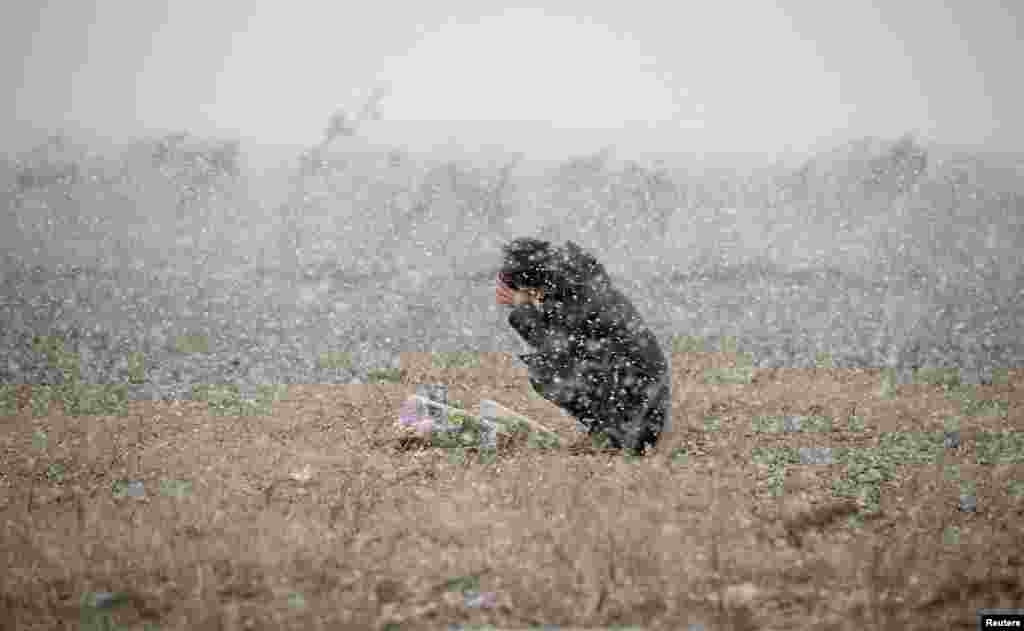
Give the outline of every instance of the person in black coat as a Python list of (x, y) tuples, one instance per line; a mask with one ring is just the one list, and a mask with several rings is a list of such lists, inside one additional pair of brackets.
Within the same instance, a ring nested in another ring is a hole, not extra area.
[(506, 245), (496, 292), (496, 302), (513, 306), (508, 323), (537, 352), (520, 356), (528, 368), (530, 383), (538, 393), (573, 416), (591, 434), (604, 433), (612, 446), (640, 452), (655, 445), (670, 421), (670, 376), (666, 359), (654, 336), (630, 301), (613, 285), (602, 264), (570, 240), (559, 248), (539, 239), (519, 238)]

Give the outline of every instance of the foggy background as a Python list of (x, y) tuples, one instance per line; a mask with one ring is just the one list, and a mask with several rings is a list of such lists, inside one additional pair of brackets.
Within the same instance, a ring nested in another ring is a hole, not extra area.
[(727, 153), (764, 156), (822, 150), (862, 136), (890, 137), (914, 130), (939, 143), (1018, 152), (1024, 145), (1023, 99), (1018, 60), (1024, 59), (1023, 8), (1005, 0), (961, 3), (915, 0), (897, 3), (723, 2), (675, 6), (566, 1), (556, 10), (537, 8), (506, 9), (497, 4), (473, 2), (377, 2), (355, 8), (333, 2), (124, 2), (84, 1), (17, 3), (7, 8), (0, 34), (2, 84), (12, 93), (0, 101), (0, 129), (8, 149), (31, 140), (31, 132), (64, 128), (119, 139), (185, 129), (199, 136), (229, 136), (282, 151), (279, 158), (320, 140), (324, 117), (339, 107), (357, 107), (368, 92), (381, 86), (390, 92), (380, 108), (382, 119), (363, 129), (366, 140), (428, 151), (450, 143), (470, 147), (493, 144), (537, 158), (558, 159), (613, 144), (624, 152)]
[[(234, 378), (223, 364), (251, 345), (245, 379), (347, 380), (354, 375), (317, 372), (316, 357), (342, 349), (394, 364), (405, 350), (519, 350), (492, 295), (501, 244), (521, 234), (575, 242), (596, 253), (667, 346), (676, 335), (749, 337), (762, 365), (812, 365), (817, 352), (834, 352), (838, 365), (1012, 363), (1021, 355), (1021, 217), (1024, 212), (1024, 104), (1017, 60), (1023, 59), (1021, 9), (1009, 3), (717, 3), (703, 7), (598, 3), (510, 9), (478, 3), (423, 5), (382, 2), (350, 9), (336, 3), (54, 2), (8, 8), (0, 33), (2, 85), (12, 93), (0, 101), (3, 142), (0, 188), (8, 210), (0, 227), (9, 351), (67, 321), (136, 340), (154, 366), (149, 384)], [(197, 331), (214, 340), (209, 361), (183, 355), (171, 370), (175, 337)], [(32, 358), (1, 365), (4, 380), (25, 380)], [(108, 367), (89, 377), (120, 379), (113, 346)], [(267, 371), (252, 366), (287, 359), (293, 363)]]

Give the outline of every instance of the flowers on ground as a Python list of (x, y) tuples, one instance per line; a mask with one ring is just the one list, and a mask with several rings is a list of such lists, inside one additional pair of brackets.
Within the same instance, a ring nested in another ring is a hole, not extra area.
[(417, 414), (416, 407), (416, 401), (412, 398), (408, 398), (403, 403), (400, 410), (399, 422), (402, 427), (412, 427), (422, 434), (428, 434), (432, 432), (433, 426), (433, 421), (429, 416), (422, 418)]

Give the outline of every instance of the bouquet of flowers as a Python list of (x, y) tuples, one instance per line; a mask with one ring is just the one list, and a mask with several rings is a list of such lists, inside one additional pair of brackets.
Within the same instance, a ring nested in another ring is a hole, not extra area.
[(433, 419), (428, 416), (421, 417), (417, 413), (417, 409), (416, 400), (412, 397), (405, 399), (400, 409), (399, 422), (401, 426), (413, 428), (422, 435), (429, 435), (433, 430)]

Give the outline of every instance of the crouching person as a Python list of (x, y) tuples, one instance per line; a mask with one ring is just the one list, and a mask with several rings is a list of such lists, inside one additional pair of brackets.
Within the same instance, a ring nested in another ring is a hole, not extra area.
[(642, 452), (656, 445), (661, 434), (669, 428), (671, 395), (668, 365), (656, 339), (630, 301), (614, 287), (602, 264), (570, 241), (560, 248), (538, 239), (519, 238), (504, 247), (504, 259), (496, 291), (496, 302), (514, 306), (508, 323), (537, 352), (521, 356), (528, 369), (531, 385), (544, 397), (577, 419), (580, 426), (590, 433), (606, 435), (612, 447)]

